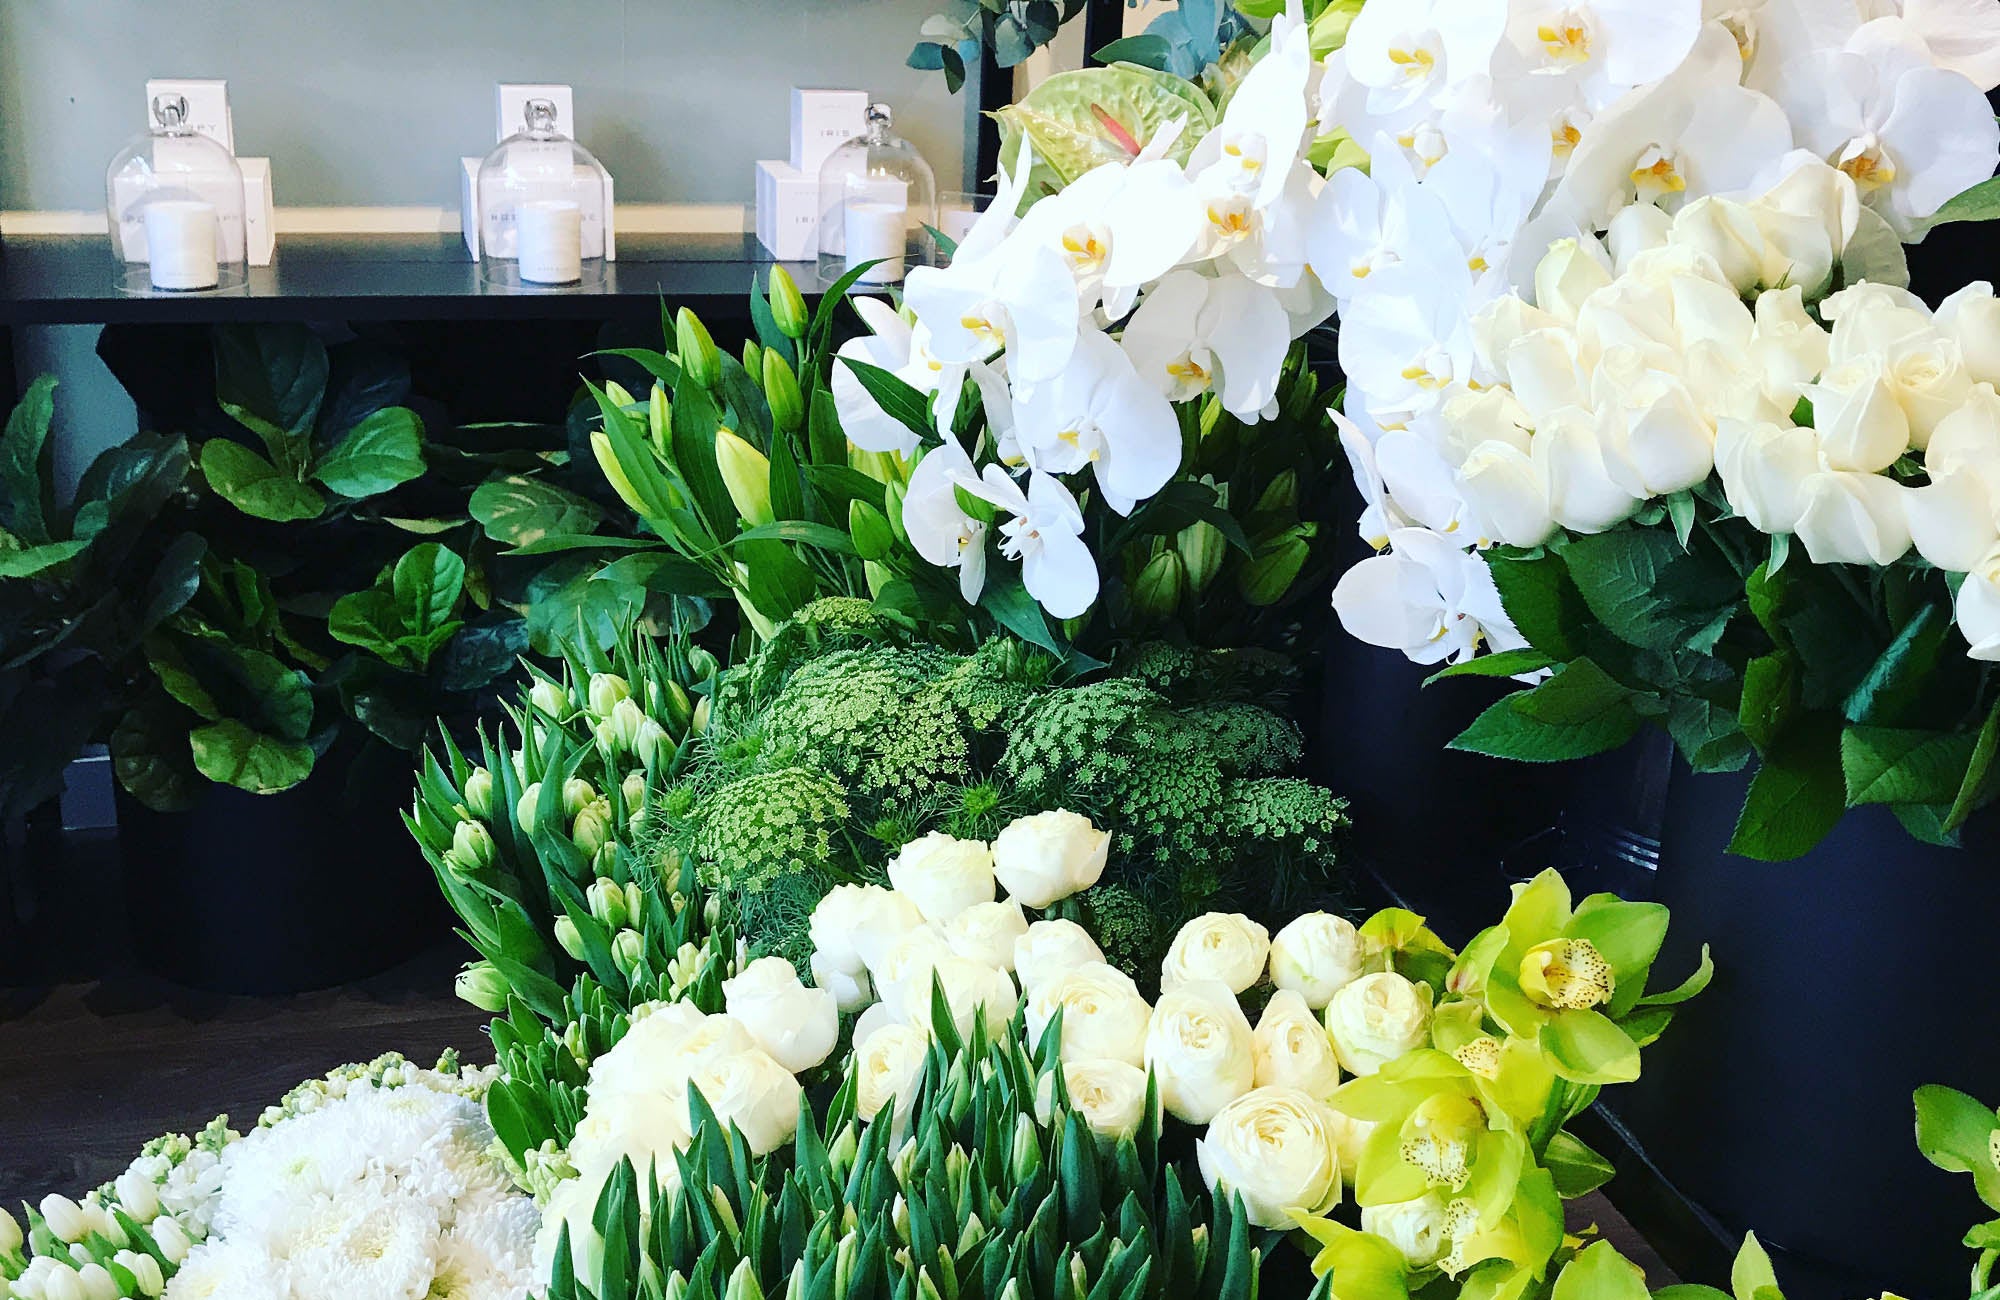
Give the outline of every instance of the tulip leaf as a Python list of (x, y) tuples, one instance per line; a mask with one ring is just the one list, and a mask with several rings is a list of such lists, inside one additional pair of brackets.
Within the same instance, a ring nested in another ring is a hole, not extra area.
[(641, 587), (647, 590), (671, 595), (715, 598), (729, 595), (728, 588), (699, 563), (664, 550), (654, 550), (627, 555), (605, 565), (593, 574), (591, 580)]
[(1577, 1083), (1604, 1084), (1631, 1082), (1640, 1076), (1640, 1056), (1638, 1047), (1618, 1025), (1597, 1011), (1571, 1009), (1560, 1011), (1541, 1028), (1540, 1042), (1561, 1077)]
[(1635, 693), (1614, 680), (1590, 659), (1578, 659), (1564, 666), (1540, 686), (1510, 694), (1488, 708), (1450, 743), (1450, 748), (1520, 761), (1549, 762), (1584, 757), (1613, 749), (1631, 739), (1642, 723), (1634, 707)]
[[(616, 356), (635, 363), (665, 385), (670, 392), (680, 382), (681, 368), (675, 360), (655, 350), (636, 348), (612, 348), (592, 352), (590, 356)], [(667, 323), (667, 332), (670, 338), (673, 332), (671, 322)]]
[[(707, 526), (719, 540), (728, 540), (738, 531), (737, 514), (718, 465), (716, 433), (722, 416), (709, 392), (684, 379), (675, 391), (671, 409), (671, 441), (674, 465), (688, 485), (689, 493)], [(607, 428), (613, 417), (607, 412)]]
[(1814, 714), (1804, 719), (1769, 753), (1753, 778), (1727, 851), (1763, 861), (1780, 861), (1798, 857), (1817, 845), (1840, 819), (1846, 808), (1846, 792), (1834, 722)]
[(210, 487), (245, 514), (277, 523), (316, 518), (324, 512), (325, 501), (319, 492), (247, 447), (226, 438), (212, 438), (201, 447), (200, 468)]
[(266, 794), (284, 790), (306, 779), (312, 769), (315, 755), (311, 746), (301, 741), (289, 741), (257, 731), (239, 719), (229, 718), (191, 730), (189, 740), (196, 768), (210, 780), (233, 785), (251, 793)]
[(1621, 1255), (1609, 1241), (1599, 1240), (1586, 1247), (1564, 1266), (1554, 1285), (1551, 1300), (1650, 1300), (1642, 1270)]
[(380, 409), (363, 418), (315, 465), (312, 476), (329, 489), (351, 499), (377, 495), (421, 476), (425, 470), (422, 423), (413, 411), (399, 406)]
[(779, 520), (747, 529), (737, 536), (732, 544), (773, 540), (797, 542), (844, 555), (856, 554), (852, 538), (844, 531), (831, 525), (795, 520)]
[(1977, 740), (1970, 733), (1869, 726), (1850, 726), (1841, 732), (1840, 753), (1849, 805), (1874, 803), (1951, 805), (1963, 785)]

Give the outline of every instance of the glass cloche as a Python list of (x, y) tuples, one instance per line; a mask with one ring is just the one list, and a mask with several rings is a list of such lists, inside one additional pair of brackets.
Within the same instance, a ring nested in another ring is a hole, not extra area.
[(931, 240), (927, 228), (938, 224), (934, 171), (907, 141), (892, 133), (890, 109), (884, 104), (871, 104), (864, 133), (848, 140), (830, 155), (820, 170), (818, 201), (819, 274), (824, 281), (832, 281), (854, 267), (881, 259), (860, 281), (865, 284), (899, 283), (909, 266), (928, 262)]
[(484, 160), (477, 175), (480, 276), (491, 285), (524, 290), (558, 289), (599, 284), (604, 276), (608, 174), (589, 151), (558, 129), (556, 104), (538, 97), (526, 102), (524, 128), (500, 143)]
[(118, 286), (132, 293), (204, 291), (242, 286), (248, 280), (244, 182), (240, 167), (228, 149), (188, 126), (188, 104), (183, 96), (155, 96), (151, 106), (155, 121), (154, 129), (131, 142), (111, 161), (106, 174), (107, 214), (113, 250), (119, 262)]

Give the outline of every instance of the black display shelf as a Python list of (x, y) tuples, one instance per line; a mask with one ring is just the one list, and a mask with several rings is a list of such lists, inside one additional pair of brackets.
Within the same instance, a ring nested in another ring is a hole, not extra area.
[[(281, 237), (273, 266), (251, 268), (245, 287), (211, 292), (128, 294), (116, 287), (117, 266), (105, 237), (9, 235), (0, 246), (0, 327), (91, 324), (201, 324), (290, 320), (593, 320), (655, 311), (661, 301), (703, 309), (743, 304), (753, 276), (774, 264), (752, 235), (739, 234), (620, 235), (618, 261), (607, 263), (602, 284), (546, 292), (511, 290), (483, 284), (458, 234), (440, 234), (290, 235)], [(786, 266), (807, 293), (820, 287), (814, 265), (793, 263)]]

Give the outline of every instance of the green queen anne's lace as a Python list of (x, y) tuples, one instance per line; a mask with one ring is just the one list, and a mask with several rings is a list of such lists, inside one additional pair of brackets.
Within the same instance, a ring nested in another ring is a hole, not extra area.
[(737, 891), (758, 892), (779, 876), (815, 870), (831, 856), (836, 836), (850, 813), (842, 786), (822, 772), (807, 767), (789, 767), (743, 777), (715, 788), (695, 806), (688, 819), (694, 824), (691, 845), (707, 885), (726, 882)]

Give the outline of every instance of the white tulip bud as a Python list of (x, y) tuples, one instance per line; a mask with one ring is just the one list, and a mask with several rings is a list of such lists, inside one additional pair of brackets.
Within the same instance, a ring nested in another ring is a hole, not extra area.
[(83, 1264), (76, 1274), (87, 1300), (122, 1300), (120, 1288), (107, 1269), (95, 1261)]
[(593, 673), (588, 680), (586, 695), (588, 712), (594, 717), (601, 720), (609, 716), (619, 703), (629, 699), (631, 692), (630, 684), (620, 675), (609, 673)]
[(147, 1297), (161, 1296), (165, 1288), (165, 1278), (158, 1262), (152, 1255), (122, 1249), (116, 1256), (116, 1262), (134, 1277), (140, 1295)]
[(119, 1205), (130, 1218), (141, 1224), (149, 1223), (157, 1216), (159, 1208), (156, 1183), (136, 1169), (128, 1169), (117, 1178), (114, 1188)]
[(149, 1226), (148, 1230), (160, 1252), (170, 1264), (180, 1264), (191, 1250), (192, 1243), (178, 1220), (168, 1216), (162, 1216)]
[(42, 1282), (44, 1300), (91, 1300), (77, 1272), (72, 1268), (61, 1266), (49, 1269)]
[(492, 814), (494, 783), (491, 772), (483, 767), (475, 767), (467, 776), (463, 793), (466, 806), (475, 815), (483, 819), (490, 819)]
[(548, 679), (538, 677), (529, 691), (529, 702), (535, 710), (551, 718), (560, 719), (567, 717), (571, 711), (570, 699), (561, 685)]
[(538, 812), (542, 784), (538, 782), (526, 785), (517, 803), (515, 811), (517, 822), (523, 829), (532, 829), (535, 825)]
[(66, 1243), (80, 1241), (89, 1231), (88, 1220), (78, 1203), (58, 1194), (50, 1194), (41, 1201), (39, 1209), (46, 1226), (56, 1239)]

